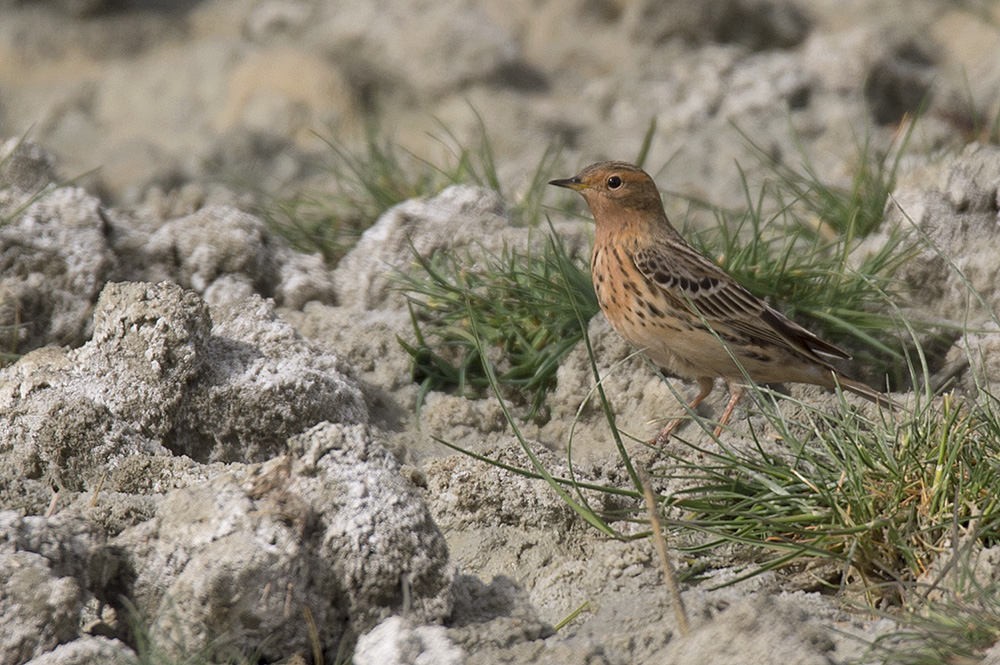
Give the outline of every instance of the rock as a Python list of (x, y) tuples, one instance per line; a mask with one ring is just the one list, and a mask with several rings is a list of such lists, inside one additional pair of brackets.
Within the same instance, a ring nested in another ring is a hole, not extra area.
[[(15, 138), (10, 138), (0, 146), (0, 182), (3, 186), (0, 190), (0, 199), (3, 203), (3, 218), (12, 214), (12, 202), (22, 206), (25, 197), (35, 194), (56, 180), (55, 157), (36, 143)], [(11, 201), (13, 193), (17, 198)]]
[[(265, 137), (286, 137), (302, 148), (317, 140), (314, 133), (319, 125), (329, 131), (356, 126), (359, 114), (357, 100), (339, 63), (319, 53), (310, 53), (294, 45), (282, 47), (275, 45), (265, 50), (252, 50), (242, 56), (227, 75), (226, 96), (215, 116), (215, 127), (222, 137), (228, 132), (237, 132)], [(306, 4), (272, 0), (259, 4), (249, 20), (248, 30), (277, 30), (281, 24), (294, 28), (295, 21), (306, 21), (315, 10)], [(268, 21), (263, 25), (257, 25), (258, 20)], [(276, 12), (265, 16), (269, 9)]]
[(988, 394), (996, 394), (1000, 385), (1000, 328), (994, 321), (984, 325), (981, 332), (967, 332), (955, 342), (947, 352), (941, 366), (930, 381), (934, 390), (948, 386), (971, 396), (979, 395), (981, 390)]
[(90, 310), (104, 282), (114, 270), (115, 258), (110, 250), (109, 231), (99, 200), (77, 187), (56, 187), (52, 184), (55, 177), (52, 157), (33, 144), (12, 142), (7, 142), (0, 150), (0, 178), (0, 220), (6, 220), (0, 227), (0, 265), (4, 266), (0, 280), (0, 334), (5, 349), (24, 352), (52, 343), (70, 343), (84, 339), (89, 334)]
[(882, 125), (901, 123), (905, 116), (914, 114), (920, 109), (921, 105), (930, 101), (931, 84), (935, 75), (933, 57), (926, 47), (922, 36), (900, 41), (887, 55), (874, 63), (867, 74), (864, 89), (864, 95), (876, 123)]
[(281, 315), (303, 335), (311, 339), (320, 340), (342, 358), (350, 358), (351, 366), (364, 393), (371, 423), (401, 435), (400, 441), (410, 453), (415, 452), (423, 437), (416, 437), (406, 430), (414, 420), (414, 410), (420, 386), (413, 379), (411, 367), (412, 359), (399, 343), (400, 338), (408, 339), (413, 330), (409, 314), (404, 310), (371, 310), (363, 312), (347, 307), (332, 307), (311, 301), (302, 311), (282, 310)]
[(458, 251), (472, 247), (478, 242), (488, 242), (493, 246), (510, 223), (500, 198), (495, 192), (475, 187), (455, 186), (446, 189), (434, 198), (409, 200), (392, 208), (364, 233), (353, 250), (342, 259), (334, 275), (341, 304), (361, 309), (405, 308), (405, 300), (401, 294), (393, 292), (393, 271), (407, 270), (414, 262), (414, 252), (426, 259), (439, 250)]
[(5, 589), (0, 601), (0, 656), (2, 662), (17, 665), (77, 637), (83, 601), (81, 591), (75, 580), (53, 576), (42, 556), (22, 552), (0, 554), (0, 584)]
[[(896, 276), (905, 282), (914, 295), (910, 301), (902, 303), (913, 317), (934, 320), (944, 319), (978, 328), (991, 320), (991, 315), (983, 309), (984, 305), (993, 312), (1000, 311), (1000, 291), (996, 278), (996, 247), (1000, 245), (1000, 146), (971, 144), (954, 160), (936, 160), (909, 174), (902, 173), (887, 208), (886, 220), (878, 232), (868, 237), (854, 255), (861, 256), (883, 246), (894, 229), (910, 232), (918, 242), (923, 238), (929, 243), (899, 269)], [(979, 296), (971, 295), (970, 286)]]
[(331, 303), (336, 298), (332, 276), (319, 256), (302, 255), (290, 250), (282, 240), (271, 234), (261, 219), (231, 206), (213, 206), (209, 205), (181, 218), (163, 221), (152, 233), (145, 231), (146, 222), (128, 219), (119, 220), (114, 226), (120, 237), (114, 248), (122, 265), (120, 272), (132, 281), (173, 281), (202, 295), (214, 306), (238, 302), (253, 294), (274, 298), (280, 306), (299, 308), (310, 300)]
[(145, 222), (104, 210), (99, 200), (77, 187), (55, 187), (52, 157), (33, 144), (8, 142), (3, 150), (10, 152), (1, 169), (12, 185), (0, 191), (0, 217), (12, 217), (0, 227), (0, 262), (5, 268), (0, 279), (0, 338), (4, 349), (25, 352), (50, 344), (80, 344), (90, 335), (91, 311), (104, 284), (114, 278), (147, 281), (171, 280), (202, 294), (214, 305), (239, 301), (255, 293), (275, 297), (278, 303), (299, 308), (311, 299), (331, 303), (336, 295), (332, 276), (318, 256), (298, 255), (270, 233), (261, 219), (228, 206), (209, 206), (191, 214), (161, 223), (155, 230), (147, 230)]
[(282, 241), (271, 234), (261, 219), (229, 206), (210, 206), (178, 219), (165, 222), (159, 229), (144, 239), (141, 233), (129, 241), (127, 251), (130, 278), (141, 280), (170, 279), (205, 296), (213, 306), (237, 302), (254, 293), (274, 298), (278, 304), (297, 309), (310, 300), (332, 303), (335, 291), (331, 275), (318, 255), (304, 255), (291, 251)]
[(465, 653), (449, 639), (446, 630), (439, 626), (414, 626), (402, 617), (390, 617), (360, 638), (354, 651), (353, 660), (354, 665), (464, 665), (466, 661)]
[[(263, 221), (233, 208), (225, 207), (208, 207), (182, 218), (166, 223), (148, 239), (146, 250), (153, 264), (169, 265), (174, 262), (173, 281), (203, 294), (221, 277), (225, 276), (230, 282), (245, 283), (250, 292), (270, 294), (278, 280), (277, 269), (269, 246), (270, 238)], [(234, 301), (246, 296), (246, 292), (236, 288), (233, 297), (216, 296), (220, 302)]]
[(938, 51), (938, 58), (946, 64), (949, 70), (943, 79), (953, 81), (952, 85), (957, 89), (955, 93), (967, 112), (979, 112), (979, 121), (988, 124), (1000, 111), (998, 95), (1000, 91), (1000, 63), (990, 58), (982, 58), (980, 54), (1000, 49), (1000, 28), (987, 17), (955, 8), (944, 12), (933, 24), (931, 38)]
[(97, 663), (101, 665), (139, 665), (140, 661), (135, 652), (118, 640), (97, 636), (85, 636), (70, 642), (63, 644), (29, 661), (27, 665), (91, 665)]
[(659, 2), (653, 0), (642, 3), (636, 17), (634, 33), (638, 37), (650, 40), (656, 43), (677, 36), (693, 43), (714, 42), (742, 45), (754, 51), (795, 47), (805, 39), (810, 29), (810, 20), (797, 3), (783, 0), (712, 0), (700, 3), (688, 3), (683, 1)]
[(103, 535), (95, 524), (68, 517), (22, 517), (10, 511), (0, 513), (0, 613), (0, 662), (15, 664), (23, 663), (79, 636), (81, 613), (88, 597), (109, 600), (115, 595), (109, 590), (117, 572), (117, 558), (106, 545)]
[(984, 658), (980, 661), (980, 665), (1000, 665), (1000, 642), (997, 642), (984, 654)]
[(274, 301), (284, 307), (294, 310), (302, 310), (308, 302), (331, 303), (335, 300), (336, 288), (332, 273), (327, 267), (319, 254), (306, 255), (288, 250), (279, 253), (279, 280), (274, 290)]
[[(224, 445), (209, 457), (213, 459), (263, 460), (283, 449), (285, 439), (319, 422), (352, 423), (367, 422), (368, 414), (359, 389), (347, 374), (348, 370), (341, 359), (302, 339), (292, 327), (278, 318), (272, 304), (256, 296), (215, 312), (217, 343), (208, 353), (215, 361), (207, 369), (203, 398), (208, 405), (219, 405), (210, 418), (199, 418), (195, 410), (201, 408), (192, 401), (188, 418), (198, 423), (196, 440), (206, 436)], [(198, 458), (196, 446), (187, 453)]]
[(483, 7), (456, 0), (437, 2), (416, 1), (397, 5), (387, 12), (388, 6), (359, 0), (327, 6), (318, 19), (328, 30), (326, 41), (336, 59), (343, 62), (355, 80), (383, 96), (397, 96), (405, 101), (434, 99), (488, 79), (519, 62), (519, 48), (513, 36), (500, 29)]
[(236, 306), (218, 310), (214, 327), (204, 302), (195, 294), (172, 284), (112, 283), (103, 292), (95, 312), (94, 339), (71, 353), (52, 350), (33, 353), (0, 372), (0, 475), (49, 482), (78, 491), (132, 455), (186, 454), (199, 461), (267, 459), (284, 448), (286, 438), (322, 421), (365, 422), (368, 416), (359, 389), (344, 375), (341, 361), (309, 344), (276, 317), (272, 305), (255, 296)]
[(129, 597), (150, 613), (154, 639), (186, 654), (217, 646), (234, 645), (243, 650), (259, 649), (266, 660), (311, 652), (310, 621), (317, 625), (321, 648), (332, 661), (343, 635), (364, 633), (392, 614), (403, 613), (419, 624), (442, 621), (451, 611), (451, 584), (454, 575), (443, 538), (415, 489), (400, 473), (400, 466), (365, 427), (322, 424), (289, 441), (288, 455), (268, 462), (252, 477), (241, 481), (227, 473), (205, 484), (167, 493), (154, 519), (125, 531), (113, 542), (125, 550), (136, 575)]
[(258, 42), (264, 42), (284, 34), (301, 34), (308, 25), (309, 20), (313, 12), (310, 4), (304, 0), (268, 0), (258, 4), (246, 19), (245, 29), (249, 37)]

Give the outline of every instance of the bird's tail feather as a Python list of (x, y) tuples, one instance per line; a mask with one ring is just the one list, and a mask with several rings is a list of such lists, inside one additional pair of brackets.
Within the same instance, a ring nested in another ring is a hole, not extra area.
[(884, 393), (876, 390), (865, 384), (845, 376), (838, 372), (834, 374), (834, 379), (841, 388), (863, 397), (884, 407), (899, 410), (903, 408), (901, 404), (897, 402)]

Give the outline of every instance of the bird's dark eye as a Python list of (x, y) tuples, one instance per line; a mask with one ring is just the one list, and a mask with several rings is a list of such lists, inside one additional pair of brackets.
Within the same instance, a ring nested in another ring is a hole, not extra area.
[(617, 189), (621, 187), (623, 183), (621, 178), (617, 175), (613, 175), (608, 178), (607, 183), (608, 187), (613, 190)]

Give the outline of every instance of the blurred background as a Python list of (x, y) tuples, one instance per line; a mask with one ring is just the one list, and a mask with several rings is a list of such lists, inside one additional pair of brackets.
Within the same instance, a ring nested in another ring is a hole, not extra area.
[(925, 153), (995, 136), (1000, 76), (1000, 3), (929, 0), (707, 0), (334, 0), (0, 0), (0, 137), (28, 136), (58, 155), (60, 172), (121, 207), (195, 183), (221, 182), (236, 190), (290, 193), (324, 188), (331, 145), (347, 151), (368, 141), (400, 146), (409, 156), (441, 164), (488, 139), (500, 179), (512, 196), (526, 187), (547, 150), (557, 150), (568, 171), (601, 158), (644, 159), (662, 187), (724, 206), (744, 202), (741, 168), (753, 180), (762, 154), (776, 160), (808, 160), (825, 179), (849, 181), (860, 144), (886, 150), (910, 117), (925, 108), (907, 153)]

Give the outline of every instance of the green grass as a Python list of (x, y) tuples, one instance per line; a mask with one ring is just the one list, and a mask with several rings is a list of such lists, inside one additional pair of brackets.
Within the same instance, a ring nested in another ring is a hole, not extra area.
[[(399, 341), (413, 359), (413, 376), (422, 386), (417, 410), (429, 390), (451, 390), (470, 397), (481, 397), (490, 385), (478, 348), (481, 343), (497, 366), (497, 380), (508, 398), (521, 396), (529, 404), (528, 419), (543, 415), (545, 396), (553, 386), (560, 360), (583, 338), (574, 305), (578, 304), (587, 319), (599, 312), (585, 257), (570, 256), (560, 242), (550, 236), (539, 251), (504, 249), (498, 254), (481, 249), (461, 255), (443, 252), (426, 259), (414, 253), (417, 270), (398, 276), (399, 286), (409, 299), (414, 339)], [(572, 300), (566, 298), (566, 292), (572, 293)]]
[(854, 160), (851, 165), (852, 179), (846, 187), (828, 183), (817, 171), (803, 146), (796, 140), (798, 150), (795, 163), (776, 159), (771, 152), (758, 144), (748, 135), (737, 128), (756, 160), (768, 169), (773, 177), (765, 189), (781, 206), (790, 205), (799, 211), (797, 222), (805, 233), (837, 233), (848, 238), (863, 237), (871, 233), (881, 224), (886, 202), (894, 187), (899, 164), (910, 142), (916, 123), (912, 121), (905, 131), (894, 140), (887, 150), (877, 150), (868, 138), (856, 140)]
[(947, 398), (920, 407), (899, 426), (890, 418), (868, 420), (845, 406), (832, 414), (800, 405), (807, 416), (797, 421), (786, 419), (783, 408), (766, 409), (768, 424), (781, 444), (782, 453), (772, 453), (758, 432), (750, 431), (753, 448), (748, 452), (719, 445), (721, 450), (702, 448), (692, 443), (668, 458), (658, 472), (673, 479), (686, 479), (688, 488), (663, 500), (686, 515), (685, 528), (699, 531), (706, 537), (689, 551), (693, 554), (725, 543), (747, 545), (760, 552), (753, 573), (782, 566), (805, 557), (838, 562), (844, 573), (831, 589), (839, 592), (851, 577), (860, 581), (860, 588), (892, 589), (887, 583), (903, 584), (915, 581), (946, 546), (956, 528), (963, 532), (975, 524), (983, 545), (995, 544), (1000, 536), (1000, 509), (993, 494), (1000, 468), (1000, 442), (995, 415), (975, 404), (959, 404)]

